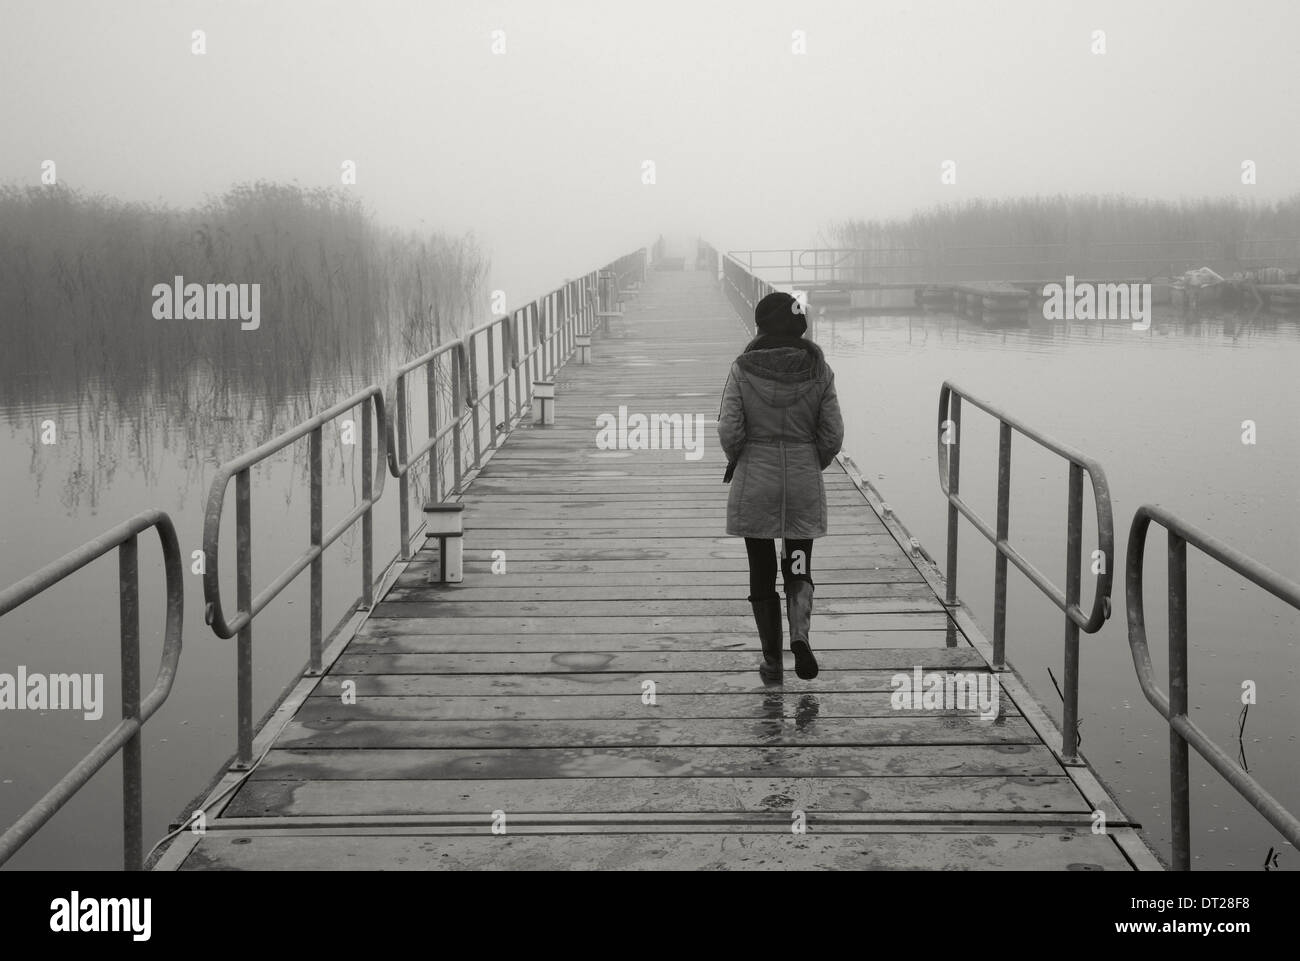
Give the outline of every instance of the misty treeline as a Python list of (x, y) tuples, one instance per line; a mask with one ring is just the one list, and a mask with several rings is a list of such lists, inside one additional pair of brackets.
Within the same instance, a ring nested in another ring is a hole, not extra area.
[[(421, 353), (470, 327), (489, 264), (473, 237), (402, 232), (377, 224), (358, 200), (341, 190), (259, 182), (239, 185), (190, 209), (129, 203), (60, 186), (0, 188), (0, 323), (5, 345), (0, 357), (0, 403), (70, 402), (69, 390), (96, 385), (125, 406), (160, 402), (174, 407), (255, 395), (266, 408), (322, 388), (322, 400), (336, 401), (339, 380), (361, 384), (385, 378), (393, 362)], [(238, 320), (154, 319), (152, 289), (182, 276), (186, 284), (260, 284), (261, 322), (258, 330), (241, 330)]]
[[(1226, 260), (1233, 261), (1239, 252), (1248, 259), (1266, 259), (1268, 247), (1247, 242), (1300, 238), (1300, 194), (1274, 203), (1250, 202), (1234, 198), (1173, 201), (1145, 200), (1121, 196), (1059, 196), (994, 200), (974, 200), (935, 206), (904, 218), (834, 221), (822, 230), (822, 242), (837, 247), (883, 251), (911, 248), (930, 253), (953, 247), (976, 247), (1061, 245), (1075, 251), (1105, 245), (1168, 245), (1166, 260), (1195, 259), (1194, 241), (1216, 246)], [(1138, 252), (1135, 246), (1129, 249), (1135, 259), (1160, 260), (1155, 251)]]

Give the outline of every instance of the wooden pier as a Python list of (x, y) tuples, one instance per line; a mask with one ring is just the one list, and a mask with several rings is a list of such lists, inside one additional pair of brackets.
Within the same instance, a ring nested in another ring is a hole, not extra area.
[[(785, 687), (766, 690), (758, 679), (759, 644), (749, 607), (744, 542), (724, 535), (726, 493), (714, 419), (726, 371), (748, 336), (709, 271), (651, 272), (640, 296), (593, 338), (590, 366), (571, 361), (557, 376), (555, 425), (522, 424), (508, 435), (464, 493), (465, 580), (457, 585), (427, 584), (434, 553), (418, 552), (370, 614), (326, 648), (324, 676), (302, 678), (256, 735), (253, 773), (230, 771), (213, 791), (204, 834), (182, 831), (158, 859), (157, 869), (754, 868), (1129, 870), (1161, 867), (1089, 766), (1062, 764), (1060, 733), (1014, 672), (999, 673), (1001, 717), (986, 721), (968, 710), (894, 709), (891, 677), (920, 670), (990, 673), (991, 649), (965, 609), (946, 610), (939, 575), (847, 457), (825, 472), (831, 531), (814, 549), (815, 605), (811, 639), (823, 667), (815, 682), (796, 680), (788, 657)], [(628, 413), (701, 415), (703, 456), (692, 460), (684, 450), (601, 450), (596, 443), (596, 417)]]

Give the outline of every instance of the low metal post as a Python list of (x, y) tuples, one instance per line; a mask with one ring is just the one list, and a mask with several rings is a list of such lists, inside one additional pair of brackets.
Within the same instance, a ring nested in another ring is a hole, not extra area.
[(426, 583), (463, 583), (463, 503), (426, 503), (424, 507), (426, 540), (437, 540), (439, 548), (439, 562), (436, 574), (431, 568), (426, 577)]
[(534, 385), (534, 397), (537, 402), (536, 423), (543, 425), (553, 425), (555, 421), (555, 386), (553, 382), (547, 381), (537, 381)]

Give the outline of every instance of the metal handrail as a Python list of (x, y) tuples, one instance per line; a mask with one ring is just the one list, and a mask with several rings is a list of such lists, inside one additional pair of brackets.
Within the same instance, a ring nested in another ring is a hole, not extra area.
[[(1103, 268), (1135, 278), (1150, 276), (1156, 265), (1204, 262), (1223, 264), (1252, 262), (1268, 259), (1295, 262), (1299, 238), (1258, 238), (1226, 244), (1215, 240), (1167, 241), (1081, 241), (1070, 243), (967, 244), (920, 247), (808, 248), (733, 250), (726, 254), (749, 273), (761, 271), (780, 284), (823, 282), (796, 279), (795, 271), (830, 270), (837, 281), (836, 271), (850, 263), (861, 281), (869, 271), (914, 271), (916, 284), (948, 284), (970, 279), (1038, 280), (1047, 270), (1095, 276)], [(1003, 260), (1007, 254), (1023, 251), (1042, 255), (1028, 259)], [(1031, 272), (1039, 276), (1033, 278), (1006, 276)], [(901, 257), (905, 263), (878, 262)], [(824, 255), (832, 258), (834, 262), (818, 263)], [(975, 271), (984, 271), (984, 276), (969, 277)], [(1272, 253), (1253, 252), (1261, 246)]]
[[(363, 520), (362, 607), (369, 608), (373, 603), (373, 508), (383, 493), (387, 464), (387, 434), (384, 397), (381, 389), (373, 384), (260, 446), (223, 464), (212, 481), (206, 508), (203, 537), (205, 620), (219, 638), (237, 637), (238, 743), (236, 767), (247, 767), (252, 761), (252, 620), (304, 570), (311, 567), (309, 675), (321, 671), (323, 596), (323, 552), (359, 519)], [(305, 436), (310, 436), (310, 546), (255, 597), (252, 592), (251, 553), (252, 530), (250, 468)], [(327, 533), (323, 532), (322, 426), (361, 405), (362, 409), (362, 496), (356, 506)], [(220, 529), (226, 491), (232, 476), (236, 482), (237, 612), (227, 621), (221, 599), (218, 557)], [(371, 433), (377, 445), (372, 468)], [(376, 419), (372, 432), (371, 415)]]
[[(385, 427), (389, 473), (398, 480), (399, 490), (400, 558), (405, 559), (409, 556), (409, 471), (449, 433), (454, 433), (455, 471), (459, 477), (462, 454), (462, 428), (465, 417), (463, 409), (440, 429), (435, 429), (438, 417), (438, 395), (436, 381), (437, 360), (448, 353), (452, 358), (450, 395), (453, 404), (463, 403), (466, 410), (475, 404), (467, 357), (466, 338), (442, 345), (398, 367), (390, 381), (387, 396), (393, 397), (393, 416), (386, 418)], [(431, 434), (417, 449), (408, 455), (406, 375), (420, 368), (425, 369), (427, 406)], [(437, 479), (431, 475), (431, 488)]]
[[(963, 514), (996, 549), (993, 652), (995, 670), (1005, 670), (1006, 588), (1008, 559), (1066, 615), (1063, 684), (1062, 761), (1078, 765), (1078, 632), (1095, 633), (1110, 616), (1114, 550), (1113, 520), (1107, 480), (1100, 464), (1086, 455), (1039, 432), (1004, 411), (945, 380), (940, 390), (938, 414), (938, 464), (940, 488), (948, 501), (946, 604), (957, 605), (956, 587), (957, 576), (958, 514)], [(1009, 543), (1010, 471), (1012, 429), (1070, 462), (1067, 526), (1066, 588), (1058, 588)], [(963, 399), (999, 420), (998, 504), (996, 528), (989, 526), (959, 495), (961, 413)], [(1098, 577), (1091, 612), (1085, 616), (1079, 605), (1081, 572), (1083, 474), (1089, 475), (1093, 491), (1102, 564)]]
[[(481, 418), (486, 401), (488, 425), (486, 450), (492, 449), (533, 400), (535, 382), (548, 379), (575, 352), (577, 336), (592, 332), (601, 314), (600, 302), (591, 302), (582, 292), (600, 290), (599, 277), (605, 271), (620, 279), (644, 270), (644, 249), (620, 258), (612, 264), (571, 281), (506, 316), (495, 318), (469, 329), (456, 344), (447, 344), (399, 367), (388, 388), (395, 412), (389, 423), (389, 470), (399, 481), (401, 503), (399, 512), (401, 559), (410, 557), (409, 497), (407, 476), (412, 467), (434, 451), (447, 434), (453, 434), (454, 464), (448, 492), (458, 490), (470, 472), (482, 466), (484, 453)], [(429, 435), (407, 456), (408, 425), (406, 375), (422, 367), (426, 369)], [(442, 354), (455, 349), (458, 361), (452, 372), (453, 398), (464, 396), (464, 409), (440, 426), (433, 365)], [(473, 451), (469, 464), (462, 464), (463, 434), (466, 418), (472, 420)], [(487, 378), (479, 390), (478, 345), (481, 338), (486, 340)], [(436, 454), (431, 463), (430, 489), (437, 498), (441, 489)], [(497, 391), (502, 391), (503, 421), (497, 418)], [(501, 346), (501, 372), (496, 371), (498, 340)], [(610, 295), (616, 297), (620, 281)]]
[[(1168, 723), (1170, 730), (1170, 768), (1173, 865), (1175, 870), (1190, 870), (1190, 827), (1189, 744), (1293, 846), (1300, 847), (1300, 819), (1286, 809), (1190, 719), (1187, 644), (1187, 548), (1189, 544), (1300, 611), (1300, 586), (1157, 505), (1143, 505), (1136, 511), (1131, 525), (1127, 550), (1126, 595), (1128, 638), (1137, 676), (1144, 695)], [(1169, 694), (1160, 689), (1154, 675), (1146, 637), (1143, 592), (1143, 571), (1147, 533), (1153, 520), (1168, 531), (1169, 647)]]
[[(97, 537), (0, 592), (0, 617), (112, 550), (118, 549), (119, 568), (120, 654), (122, 673), (122, 720), (36, 803), (0, 836), (0, 865), (6, 862), (46, 823), (120, 750), (123, 755), (123, 804), (124, 870), (141, 870), (143, 863), (142, 727), (167, 699), (174, 682), (182, 646), (183, 614), (183, 574), (178, 542), (173, 523), (165, 512), (149, 509)], [(166, 584), (166, 611), (163, 649), (153, 687), (147, 696), (140, 698), (138, 575), (138, 534), (150, 528), (157, 528), (161, 544)]]
[(730, 252), (722, 259), (722, 268), (724, 292), (744, 324), (753, 332), (753, 318), (756, 305), (764, 296), (775, 291), (775, 286), (752, 273)]

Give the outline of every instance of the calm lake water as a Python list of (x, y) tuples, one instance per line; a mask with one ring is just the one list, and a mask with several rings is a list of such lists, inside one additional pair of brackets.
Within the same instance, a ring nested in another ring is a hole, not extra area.
[[(992, 331), (945, 314), (819, 318), (814, 331), (835, 367), (847, 428), (846, 448), (932, 555), (943, 557), (945, 523), (934, 458), (934, 420), (939, 384), (948, 377), (1100, 460), (1109, 474), (1121, 562), (1132, 512), (1141, 502), (1160, 502), (1291, 577), (1300, 579), (1300, 431), (1289, 402), (1300, 367), (1300, 329), (1292, 320), (1206, 315), (1192, 321), (1158, 311), (1150, 334), (1136, 334), (1126, 326), (1064, 323)], [(216, 392), (210, 370), (185, 372), (196, 402), (181, 409), (172, 399), (117, 401), (109, 378), (29, 392), (34, 399), (0, 406), (0, 584), (10, 583), (148, 506), (169, 511), (176, 522), (186, 569), (185, 647), (172, 697), (144, 732), (147, 845), (158, 839), (233, 750), (235, 742), (235, 642), (218, 640), (203, 623), (201, 578), (189, 572), (190, 553), (201, 546), (202, 509), (216, 465), (258, 444), (367, 382), (350, 361), (315, 356), (311, 390)], [(1242, 680), (1255, 680), (1259, 694), (1246, 722), (1243, 744), (1249, 767), (1284, 803), (1300, 809), (1296, 762), (1300, 712), (1295, 693), (1300, 622), (1288, 608), (1192, 553), (1191, 694), (1197, 723), (1235, 753)], [(0, 621), (0, 669), (105, 674), (105, 718), (92, 723), (71, 712), (5, 712), (0, 729), (0, 825), (11, 823), (111, 728), (118, 698), (117, 564), (112, 554)], [(1137, 686), (1124, 632), (1122, 570), (1116, 570), (1115, 615), (1102, 632), (1082, 640), (1082, 748), (1162, 852), (1168, 851), (1167, 732)], [(10, 868), (120, 867), (120, 763), (114, 761), (13, 860)], [(1198, 866), (1259, 870), (1270, 847), (1281, 848), (1279, 868), (1300, 869), (1300, 857), (1203, 764), (1193, 758), (1194, 846)], [(305, 548), (309, 531), (304, 441), (254, 472), (254, 584), (260, 586)], [(1012, 540), (1053, 577), (1063, 575), (1066, 469), (1018, 439), (1014, 457)], [(255, 711), (262, 713), (306, 660), (308, 578), (304, 575), (255, 621)], [(1012, 569), (1008, 653), (1046, 706), (1060, 709), (1047, 669), (1060, 676), (1062, 616)], [(987, 417), (967, 412), (962, 489), (993, 517), (997, 430)], [(154, 534), (141, 539), (142, 686), (149, 690), (161, 650), (161, 562)], [(325, 433), (325, 527), (346, 512), (359, 494), (359, 451)], [(991, 634), (992, 549), (964, 524), (960, 593)], [(327, 626), (336, 623), (359, 590), (359, 530), (325, 554)], [(1149, 549), (1148, 619), (1157, 667), (1164, 679), (1163, 535), (1156, 533)], [(396, 550), (396, 497), (388, 491), (376, 517), (376, 573)], [(233, 543), (223, 543), (223, 586), (233, 593)], [(1256, 421), (1259, 443), (1242, 445), (1242, 420)], [(39, 442), (44, 420), (57, 424), (58, 443)]]
[[(1158, 503), (1293, 579), (1300, 580), (1300, 425), (1292, 410), (1300, 365), (1300, 326), (1291, 318), (1209, 311), (1193, 317), (1157, 307), (1151, 332), (1137, 333), (1127, 324), (1036, 322), (1028, 327), (993, 329), (946, 314), (817, 318), (812, 333), (834, 367), (846, 424), (845, 449), (941, 566), (946, 545), (946, 506), (938, 485), (935, 444), (938, 391), (945, 378), (1101, 462), (1109, 480), (1116, 530), (1114, 614), (1100, 632), (1081, 637), (1081, 749), (1163, 855), (1169, 855), (1168, 728), (1139, 689), (1127, 640), (1123, 564), (1132, 514), (1142, 503)], [(1243, 680), (1255, 681), (1259, 701), (1249, 709), (1241, 742), (1249, 771), (1288, 808), (1300, 811), (1300, 699), (1297, 695), (1300, 617), (1286, 605), (1194, 550), (1189, 550), (1189, 660), (1191, 717), (1226, 751), (1237, 754)], [(1193, 751), (1192, 760), (1193, 866), (1260, 871), (1272, 847), (1280, 869), (1300, 869), (1298, 854)], [(1017, 433), (1013, 439), (1010, 541), (1058, 584), (1064, 584), (1068, 467)], [(1039, 698), (1060, 722), (1060, 699), (1047, 672), (1062, 677), (1064, 615), (1010, 566), (1007, 653)], [(996, 518), (997, 424), (991, 417), (968, 406), (963, 412), (962, 493), (990, 523)], [(957, 591), (992, 638), (994, 550), (963, 518)], [(1148, 637), (1160, 686), (1168, 690), (1164, 532), (1152, 526), (1145, 563)], [(1085, 560), (1097, 542), (1090, 489), (1085, 485)], [(1245, 420), (1256, 422), (1256, 444), (1242, 443)], [(1084, 570), (1083, 607), (1091, 605), (1092, 580)]]

